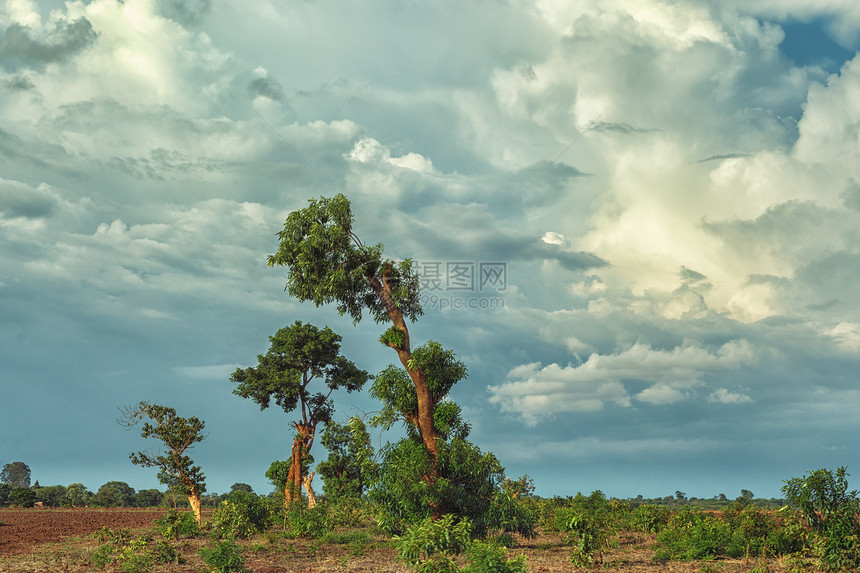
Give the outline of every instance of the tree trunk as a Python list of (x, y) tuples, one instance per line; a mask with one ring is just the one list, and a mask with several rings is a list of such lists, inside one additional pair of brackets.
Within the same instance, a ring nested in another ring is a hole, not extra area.
[(303, 457), (303, 443), (301, 437), (297, 436), (293, 443), (292, 450), (291, 463), (285, 487), (285, 505), (289, 506), (292, 503), (300, 499), (301, 485), (301, 469)]
[(288, 474), (285, 492), (285, 505), (301, 500), (301, 490), (304, 482), (303, 469), (303, 462), (311, 447), (314, 439), (315, 431), (314, 425), (309, 423), (294, 423), (295, 427), (298, 433), (293, 443), (291, 463)]
[(371, 279), (371, 285), (384, 304), (394, 327), (402, 331), (404, 335), (403, 341), (400, 347), (392, 346), (397, 353), (400, 361), (412, 380), (416, 393), (418, 405), (418, 428), (419, 434), (432, 459), (434, 468), (433, 477), (437, 475), (438, 463), (438, 447), (437, 442), (439, 435), (433, 422), (435, 404), (427, 383), (425, 373), (420, 369), (409, 369), (409, 362), (412, 357), (409, 333), (404, 317), (395, 303), (391, 293), (391, 287), (386, 280)]
[(308, 476), (303, 479), (303, 484), (308, 496), (308, 509), (313, 508), (316, 504), (316, 496), (311, 484), (312, 480), (315, 475), (315, 472), (311, 472)]
[(199, 489), (196, 487), (192, 487), (188, 495), (188, 499), (196, 520), (198, 526), (202, 526), (201, 503), (201, 495)]

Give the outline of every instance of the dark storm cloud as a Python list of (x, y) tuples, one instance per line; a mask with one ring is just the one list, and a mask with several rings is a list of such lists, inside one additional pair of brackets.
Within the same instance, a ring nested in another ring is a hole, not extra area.
[(284, 102), (286, 98), (282, 85), (275, 79), (267, 77), (259, 77), (249, 83), (248, 90), (255, 96), (263, 96), (278, 102)]
[(10, 91), (19, 92), (35, 90), (35, 84), (26, 76), (15, 76), (6, 81), (5, 85)]
[(61, 19), (41, 37), (35, 37), (31, 28), (17, 23), (11, 24), (0, 37), (0, 63), (7, 70), (13, 70), (22, 67), (36, 67), (40, 68), (49, 63), (63, 61), (82, 51), (95, 42), (98, 36), (89, 20), (83, 17), (73, 20)]
[(7, 217), (13, 218), (18, 217), (30, 219), (44, 218), (50, 216), (56, 207), (56, 200), (43, 189), (33, 189), (21, 183), (0, 179), (0, 213)]

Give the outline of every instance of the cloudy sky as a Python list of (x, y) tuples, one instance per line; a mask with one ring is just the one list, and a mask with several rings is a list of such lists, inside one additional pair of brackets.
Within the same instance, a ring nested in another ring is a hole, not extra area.
[[(860, 472), (857, 437), (860, 426), (860, 56), (860, 8), (850, 0), (530, 1), (421, 2), (218, 0), (6, 0), (0, 14), (0, 464), (24, 460), (42, 485), (126, 481), (137, 489), (158, 486), (154, 471), (130, 465), (128, 452), (153, 446), (115, 423), (119, 406), (147, 399), (205, 419), (209, 436), (194, 454), (208, 476), (209, 491), (224, 492), (236, 481), (270, 492), (264, 473), (272, 461), (289, 457), (291, 416), (233, 396), (229, 373), (254, 364), (276, 330), (298, 319), (329, 326), (344, 336), (344, 353), (373, 373), (396, 359), (376, 341), (384, 326), (340, 318), (334, 308), (297, 303), (284, 292), (285, 271), (265, 266), (286, 215), (313, 197), (343, 192), (353, 202), (358, 232), (366, 243), (383, 242), (390, 257), (416, 259), (424, 280), (425, 315), (410, 329), (416, 342), (437, 339), (467, 363), (471, 375), (452, 392), (472, 422), (474, 442), (497, 455), (511, 476), (529, 473), (543, 496), (600, 490), (612, 496), (737, 496), (742, 487), (761, 497), (778, 497), (782, 481), (822, 466)], [(338, 420), (379, 408), (366, 394), (337, 396)]]

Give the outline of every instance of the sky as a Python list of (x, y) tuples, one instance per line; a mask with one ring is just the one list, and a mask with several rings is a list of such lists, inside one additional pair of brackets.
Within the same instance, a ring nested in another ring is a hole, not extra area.
[[(860, 474), (860, 300), (860, 7), (850, 0), (518, 1), (429, 2), (258, 0), (5, 0), (0, 14), (0, 464), (24, 460), (42, 485), (125, 481), (137, 489), (159, 487), (154, 470), (131, 465), (129, 452), (157, 447), (117, 424), (119, 408), (145, 399), (206, 420), (207, 440), (193, 451), (211, 492), (224, 493), (234, 482), (271, 492), (264, 474), (272, 461), (289, 458), (293, 415), (233, 395), (232, 371), (254, 365), (275, 331), (298, 320), (332, 328), (343, 337), (343, 353), (366, 371), (377, 373), (397, 358), (376, 340), (386, 326), (339, 316), (334, 307), (300, 303), (285, 292), (285, 269), (266, 266), (286, 216), (312, 198), (343, 193), (352, 201), (356, 231), (365, 243), (383, 243), (388, 257), (414, 260), (423, 280), (424, 315), (409, 328), (414, 344), (436, 339), (466, 363), (470, 375), (451, 391), (472, 425), (471, 440), (497, 456), (511, 478), (528, 473), (543, 496), (600, 490), (612, 497), (737, 496), (746, 488), (759, 497), (779, 497), (783, 481), (823, 467)], [(365, 392), (336, 395), (336, 421), (376, 412), (380, 405)], [(373, 433), (376, 446), (398, 436)], [(319, 443), (312, 452), (318, 462), (327, 456)]]

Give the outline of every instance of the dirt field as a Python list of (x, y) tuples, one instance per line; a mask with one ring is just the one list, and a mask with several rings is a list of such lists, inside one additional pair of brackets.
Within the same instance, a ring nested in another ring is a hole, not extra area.
[[(129, 528), (134, 534), (160, 537), (151, 522), (165, 513), (165, 509), (0, 509), (0, 572), (31, 573), (46, 571), (97, 571), (92, 557), (100, 544), (91, 534), (105, 526), (115, 529)], [(241, 542), (246, 571), (257, 573), (317, 573), (340, 572), (369, 573), (408, 573), (412, 571), (397, 561), (391, 541), (372, 534), (368, 543), (360, 546), (326, 544), (318, 540), (286, 539), (275, 530)], [(720, 560), (709, 562), (657, 562), (652, 559), (654, 536), (627, 531), (621, 535), (596, 571), (627, 573), (733, 573), (752, 572), (785, 573), (789, 568), (772, 560), (766, 564), (757, 560)], [(541, 535), (535, 539), (522, 541), (509, 551), (511, 555), (525, 553), (530, 573), (559, 573), (579, 570), (569, 563), (570, 548), (564, 545), (558, 535)], [(213, 540), (203, 538), (183, 539), (173, 543), (183, 558), (182, 564), (156, 565), (152, 571), (199, 573), (207, 570), (198, 552), (201, 547), (212, 547)], [(121, 571), (116, 565), (108, 565), (104, 571)]]

